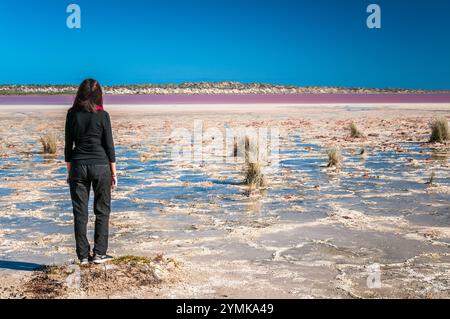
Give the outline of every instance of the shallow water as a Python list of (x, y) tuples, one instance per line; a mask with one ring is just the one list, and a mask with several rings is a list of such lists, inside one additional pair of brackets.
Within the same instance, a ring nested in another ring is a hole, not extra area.
[[(305, 215), (311, 214), (318, 218), (323, 217), (330, 205), (338, 203), (341, 207), (361, 211), (367, 214), (390, 216), (407, 216), (408, 220), (448, 226), (448, 194), (426, 194), (428, 176), (424, 171), (425, 166), (431, 175), (430, 166), (436, 174), (435, 183), (450, 187), (450, 171), (447, 160), (432, 155), (432, 150), (417, 143), (406, 143), (399, 145), (405, 152), (384, 151), (378, 148), (366, 147), (367, 156), (355, 155), (359, 149), (343, 149), (344, 164), (340, 172), (332, 173), (326, 167), (326, 149), (319, 145), (302, 141), (301, 136), (295, 134), (281, 144), (279, 167), (275, 170), (268, 166), (266, 176), (271, 186), (259, 198), (258, 213), (262, 215), (278, 215), (284, 220), (305, 220)], [(130, 210), (150, 211), (168, 204), (188, 207), (191, 203), (208, 205), (213, 202), (216, 206), (201, 212), (207, 214), (219, 210), (245, 214), (248, 210), (247, 204), (255, 201), (245, 195), (245, 189), (239, 185), (243, 178), (236, 164), (205, 165), (191, 164), (182, 169), (170, 159), (170, 154), (164, 154), (157, 160), (139, 161), (140, 152), (121, 145), (116, 150), (121, 172), (120, 187), (127, 190), (127, 196), (113, 200), (113, 210), (119, 212)], [(39, 177), (35, 170), (49, 170), (52, 178), (61, 181), (56, 186), (49, 183), (38, 190), (40, 199), (29, 201), (14, 200), (15, 209), (23, 211), (31, 210), (57, 214), (70, 214), (69, 188), (61, 186), (65, 176), (65, 167), (61, 163), (61, 158), (45, 158), (40, 154), (29, 158), (12, 157), (0, 158), (0, 177), (5, 178), (17, 178), (48, 182), (48, 177)], [(0, 185), (1, 202), (11, 202), (10, 196), (16, 190)], [(301, 207), (302, 214), (293, 213), (293, 207)], [(407, 161), (415, 161), (417, 165), (411, 166)], [(217, 179), (222, 174), (226, 179)], [(225, 213), (222, 218), (229, 218)]]

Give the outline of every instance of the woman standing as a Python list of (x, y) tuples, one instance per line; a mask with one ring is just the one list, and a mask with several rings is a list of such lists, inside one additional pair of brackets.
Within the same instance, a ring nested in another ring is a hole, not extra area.
[[(113, 259), (106, 254), (108, 249), (109, 219), (111, 208), (111, 188), (115, 188), (117, 184), (114, 144), (109, 114), (103, 108), (103, 93), (100, 84), (95, 79), (88, 79), (83, 81), (79, 87), (73, 105), (68, 111), (65, 126), (65, 159), (68, 171), (68, 179), (73, 207), (76, 250), (81, 265), (86, 265), (91, 261), (98, 264)], [(92, 186), (94, 193), (95, 230), (93, 255), (91, 255), (89, 242), (87, 238), (88, 208), (89, 195)]]

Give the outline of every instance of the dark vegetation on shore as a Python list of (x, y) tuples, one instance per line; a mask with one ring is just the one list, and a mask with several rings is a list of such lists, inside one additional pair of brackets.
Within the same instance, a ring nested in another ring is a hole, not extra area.
[[(303, 86), (287, 85), (279, 85), (259, 83), (245, 83), (227, 81), (223, 82), (187, 82), (179, 84), (145, 84), (104, 86), (106, 94), (240, 94), (340, 94), (349, 94), (354, 93), (366, 94), (389, 93), (450, 93), (450, 90), (444, 91), (420, 90), (393, 88), (356, 88), (334, 87)], [(71, 95), (76, 94), (77, 85), (0, 85), (0, 95)]]

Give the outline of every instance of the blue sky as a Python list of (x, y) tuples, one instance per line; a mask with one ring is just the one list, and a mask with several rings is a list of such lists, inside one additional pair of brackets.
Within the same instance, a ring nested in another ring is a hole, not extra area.
[[(145, 1), (83, 0), (21, 0), (14, 1), (0, 0), (0, 84), (76, 84), (86, 77), (95, 77), (105, 84), (158, 83), (177, 83), (187, 81), (220, 81), (225, 80), (304, 85), (423, 88), (428, 89), (450, 89), (450, 0), (411, 1), (407, 0), (296, 0), (192, 0), (188, 1), (166, 0)], [(79, 31), (66, 28), (66, 7), (71, 3), (80, 4), (82, 27)], [(368, 30), (366, 7), (372, 3), (380, 4), (382, 11), (382, 29)]]

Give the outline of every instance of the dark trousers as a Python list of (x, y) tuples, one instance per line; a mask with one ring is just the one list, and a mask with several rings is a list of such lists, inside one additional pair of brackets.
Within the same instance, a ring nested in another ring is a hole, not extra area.
[(93, 252), (97, 255), (105, 255), (108, 248), (109, 219), (111, 208), (111, 176), (110, 165), (88, 165), (72, 164), (69, 176), (70, 190), (73, 208), (75, 237), (76, 243), (76, 252), (79, 259), (88, 258), (90, 251), (90, 246), (87, 237), (88, 209), (89, 196), (91, 187), (92, 186), (94, 193), (94, 213), (96, 217), (95, 222), (94, 247)]

